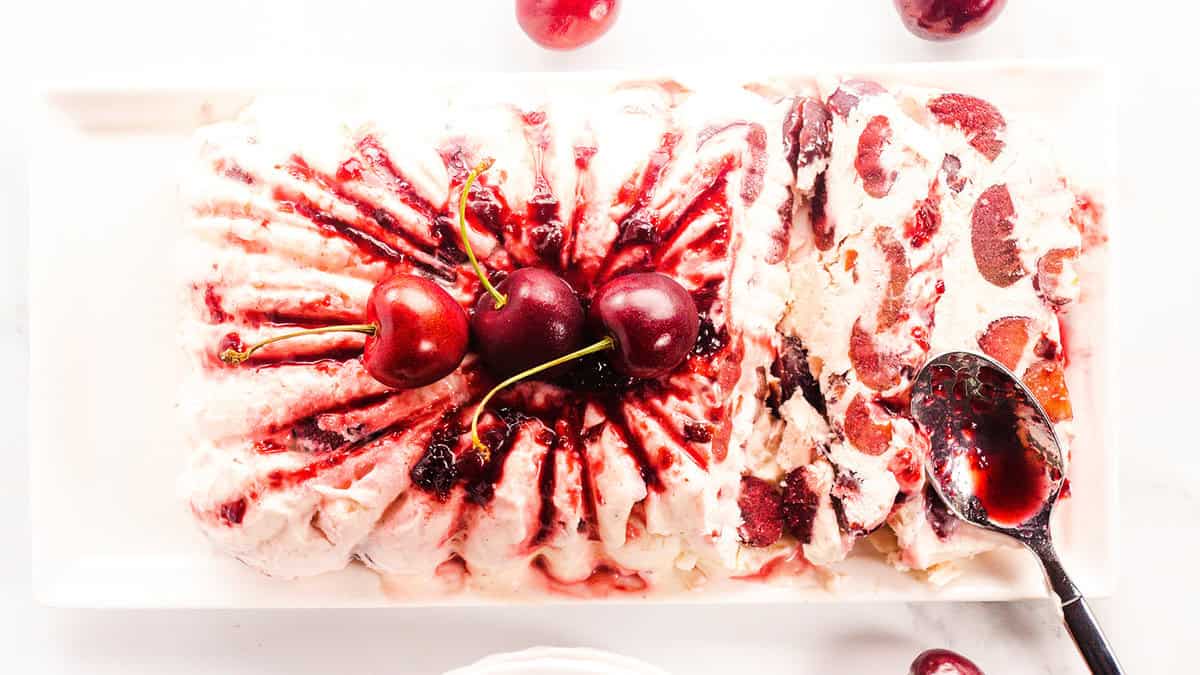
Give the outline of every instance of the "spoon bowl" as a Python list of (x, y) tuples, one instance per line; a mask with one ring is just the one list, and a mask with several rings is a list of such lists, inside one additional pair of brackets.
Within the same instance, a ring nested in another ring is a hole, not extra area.
[(1016, 376), (994, 359), (971, 352), (959, 351), (942, 354), (928, 361), (914, 379), (910, 408), (913, 418), (930, 439), (930, 449), (925, 464), (926, 477), (953, 514), (969, 523), (1016, 539), (1037, 554), (1052, 590), (1059, 598), (1066, 625), (1092, 672), (1108, 675), (1122, 672), (1111, 648), (1077, 586), (1071, 581), (1052, 544), (1050, 518), (1065, 478), (1065, 461), (1055, 429), (1037, 398)]
[(911, 407), (913, 416), (929, 436), (931, 446), (925, 468), (937, 493), (956, 516), (975, 525), (1022, 539), (1034, 538), (1047, 530), (1051, 511), (1061, 491), (1064, 477), (1064, 458), (1055, 430), (1034, 394), (1002, 365), (991, 358), (967, 352), (949, 352), (930, 361), (919, 373), (914, 383)]

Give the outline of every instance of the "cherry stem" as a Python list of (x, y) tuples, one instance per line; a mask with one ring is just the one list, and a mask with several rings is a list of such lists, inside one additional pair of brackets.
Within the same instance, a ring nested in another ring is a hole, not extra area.
[(470, 262), (482, 285), (494, 299), (496, 310), (504, 307), (507, 302), (507, 297), (496, 289), (487, 278), (479, 263), (468, 238), (468, 229), (466, 217), (466, 210), (470, 189), (478, 176), (491, 167), (495, 161), (489, 158), (481, 161), (470, 171), (461, 191), (458, 213), (462, 241)]
[(595, 353), (611, 349), (615, 346), (615, 341), (610, 337), (606, 336), (601, 340), (591, 345), (544, 363), (512, 376), (498, 384), (481, 399), (474, 412), (471, 424), (471, 435), (473, 445), (485, 463), (490, 459), (490, 448), (481, 441), (478, 431), (478, 421), (486, 406), (496, 393), (528, 377), (571, 361)]
[(270, 344), (300, 336), (336, 332), (353, 332), (374, 335), (378, 332), (378, 325), (373, 324), (357, 324), (322, 327), (286, 333), (263, 340), (242, 351), (237, 350), (231, 347), (223, 351), (219, 357), (225, 363), (231, 365), (238, 365), (246, 361), (253, 353)]

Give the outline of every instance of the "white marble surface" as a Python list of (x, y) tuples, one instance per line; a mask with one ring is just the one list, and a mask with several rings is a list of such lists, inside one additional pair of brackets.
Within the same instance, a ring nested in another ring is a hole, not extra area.
[(739, 67), (758, 72), (818, 64), (993, 58), (1064, 58), (1108, 61), (1120, 74), (1121, 227), (1125, 228), (1121, 290), (1123, 374), (1121, 392), (1122, 575), (1116, 597), (1093, 603), (1130, 673), (1194, 672), (1192, 603), (1200, 597), (1194, 562), (1200, 555), (1195, 518), (1200, 512), (1200, 445), (1195, 427), (1196, 337), (1200, 330), (1200, 232), (1195, 216), (1200, 81), (1192, 69), (1200, 56), (1194, 32), (1200, 13), (1190, 2), (1012, 1), (1000, 21), (982, 36), (960, 44), (932, 45), (910, 38), (894, 19), (890, 0), (691, 2), (628, 0), (615, 30), (596, 46), (566, 56), (539, 51), (517, 31), (508, 0), (467, 0), (437, 3), (369, 0), (159, 3), (114, 0), (104, 3), (49, 2), (6, 9), (0, 25), (0, 340), (0, 448), (8, 457), (0, 476), (1, 536), (7, 547), (0, 561), (0, 649), (10, 672), (163, 673), (436, 673), (489, 653), (540, 644), (599, 647), (638, 656), (675, 672), (903, 673), (916, 651), (943, 645), (971, 654), (989, 673), (1084, 673), (1049, 603), (730, 607), (579, 607), (544, 610), (536, 617), (521, 608), (480, 610), (201, 612), (102, 612), (49, 610), (35, 606), (30, 595), (26, 405), (27, 367), (27, 96), (31, 80), (113, 80), (132, 73), (208, 80), (286, 71), (323, 77), (359, 63), (395, 64), (396, 78), (379, 86), (403, 86), (405, 70), (559, 70), (604, 68)]

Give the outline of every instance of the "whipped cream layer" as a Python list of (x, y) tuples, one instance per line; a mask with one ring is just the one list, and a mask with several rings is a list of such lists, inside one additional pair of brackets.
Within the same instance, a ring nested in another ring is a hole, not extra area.
[[(977, 97), (833, 79), (800, 93), (767, 86), (688, 88), (667, 80), (623, 83), (588, 95), (441, 98), (261, 99), (233, 121), (205, 127), (197, 135), (196, 165), (184, 187), (189, 234), (180, 254), (186, 311), (179, 337), (194, 366), (180, 398), (194, 447), (180, 486), (199, 525), (217, 548), (270, 575), (291, 578), (337, 570), (357, 559), (406, 593), (449, 592), (466, 587), (490, 592), (639, 593), (700, 588), (714, 580), (779, 578), (836, 566), (865, 534), (901, 569), (937, 571), (996, 545), (986, 534), (955, 521), (928, 491), (922, 469), (929, 441), (906, 415), (912, 377), (930, 355), (953, 349), (984, 350), (1024, 378), (1070, 439), (1070, 405), (1061, 374), (1068, 360), (1057, 320), (1077, 297), (1081, 232), (1099, 223), (1040, 142)], [(480, 425), (493, 459), (482, 465), (466, 433), (472, 409), (495, 382), (472, 353), (452, 375), (419, 390), (392, 391), (369, 376), (361, 363), (362, 335), (322, 334), (276, 344), (237, 369), (219, 362), (220, 351), (301, 327), (359, 322), (373, 284), (399, 272), (434, 279), (469, 311), (481, 290), (459, 242), (455, 208), (468, 170), (485, 157), (496, 161), (467, 196), (471, 246), (491, 275), (535, 265), (559, 272), (585, 301), (605, 281), (630, 270), (668, 273), (691, 293), (701, 313), (701, 335), (686, 363), (659, 381), (622, 379), (597, 356), (552, 380), (524, 382), (496, 396)]]
[[(235, 120), (200, 130), (195, 171), (186, 188), (189, 236), (182, 253), (188, 309), (180, 337), (195, 366), (182, 396), (195, 447), (181, 486), (197, 521), (217, 547), (271, 576), (300, 577), (339, 569), (356, 559), (407, 584), (447, 584), (502, 591), (583, 584), (630, 590), (691, 587), (713, 578), (756, 572), (762, 562), (741, 554), (739, 488), (748, 453), (760, 447), (767, 372), (776, 355), (790, 283), (784, 259), (791, 226), (795, 97), (734, 88), (692, 92), (673, 82), (639, 82), (595, 94), (534, 100), (260, 100)], [(238, 369), (219, 363), (219, 351), (298, 327), (359, 321), (373, 283), (399, 272), (424, 275), (442, 285), (469, 310), (480, 290), (458, 240), (455, 207), (468, 169), (487, 156), (496, 162), (468, 195), (469, 240), (492, 275), (536, 265), (560, 272), (585, 300), (603, 281), (628, 271), (655, 270), (671, 276), (691, 292), (701, 313), (701, 338), (685, 363), (660, 381), (620, 378), (597, 356), (556, 380), (524, 383), (498, 395), (480, 423), (493, 459), (482, 467), (466, 433), (472, 408), (494, 381), (471, 354), (454, 374), (420, 390), (392, 391), (371, 379), (360, 360), (361, 335), (317, 334), (267, 348)]]

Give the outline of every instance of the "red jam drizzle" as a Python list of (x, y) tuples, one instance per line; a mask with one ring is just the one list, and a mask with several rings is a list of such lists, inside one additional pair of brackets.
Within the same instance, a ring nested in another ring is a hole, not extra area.
[(975, 494), (990, 519), (1002, 525), (1018, 526), (1038, 514), (1050, 490), (1046, 464), (1039, 453), (1032, 449), (1015, 450), (1010, 448), (1015, 441), (1011, 430), (998, 430), (994, 433), (982, 425), (976, 432), (976, 446), (966, 454), (973, 478)]

